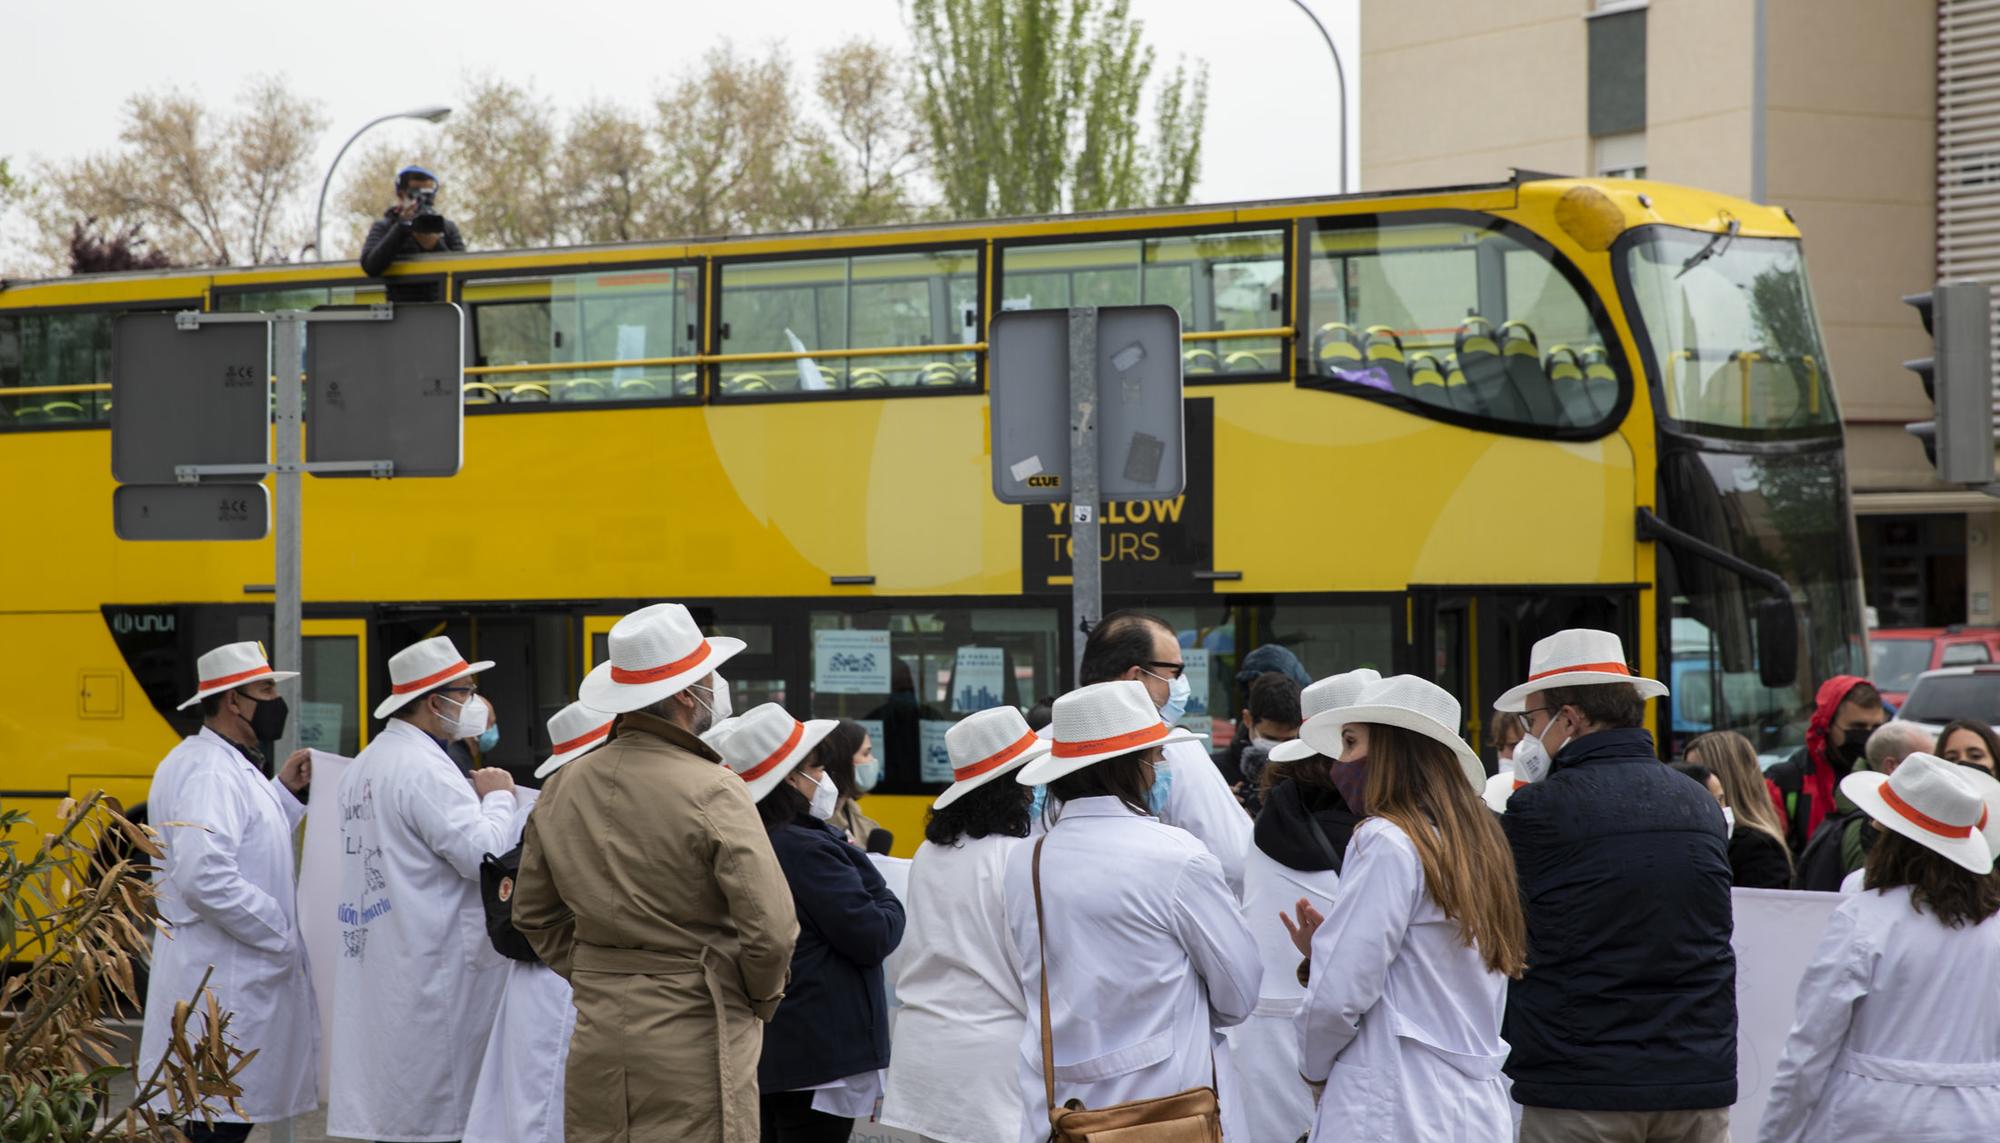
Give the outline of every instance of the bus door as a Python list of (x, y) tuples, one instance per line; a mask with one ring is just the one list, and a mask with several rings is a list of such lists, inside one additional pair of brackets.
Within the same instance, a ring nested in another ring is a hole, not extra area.
[(369, 663), (368, 620), (361, 618), (302, 619), (302, 662), (299, 709), (292, 716), (296, 721), (299, 745), (353, 758), (367, 743), (369, 720), (367, 681)]
[(1590, 585), (1574, 587), (1530, 588), (1444, 587), (1412, 588), (1408, 615), (1405, 668), (1442, 686), (1461, 701), (1461, 734), (1486, 757), (1493, 703), (1502, 693), (1526, 679), (1530, 650), (1535, 642), (1563, 628), (1582, 627), (1613, 631), (1623, 639), (1628, 656), (1638, 668), (1637, 589), (1635, 585)]

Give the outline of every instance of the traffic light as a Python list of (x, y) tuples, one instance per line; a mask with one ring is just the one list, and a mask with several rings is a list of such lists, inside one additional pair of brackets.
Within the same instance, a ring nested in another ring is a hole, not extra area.
[(1920, 439), (1941, 480), (1948, 483), (1983, 486), (1994, 482), (1994, 439), (1993, 341), (1991, 327), (1991, 294), (1988, 286), (1973, 281), (1937, 284), (1931, 292), (1906, 296), (1902, 301), (1916, 308), (1933, 342), (1933, 355), (1903, 363), (1918, 375), (1935, 409), (1935, 419), (1906, 425), (1906, 430)]

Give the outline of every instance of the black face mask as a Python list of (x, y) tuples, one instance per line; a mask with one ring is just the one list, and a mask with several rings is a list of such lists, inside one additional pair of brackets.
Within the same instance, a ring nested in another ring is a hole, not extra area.
[(248, 720), (251, 731), (259, 742), (276, 742), (282, 737), (288, 719), (288, 707), (282, 696), (268, 699), (251, 699), (256, 705)]
[(1861, 761), (1865, 755), (1865, 742), (1857, 732), (1848, 732), (1842, 743), (1832, 749), (1833, 756), (1849, 770)]

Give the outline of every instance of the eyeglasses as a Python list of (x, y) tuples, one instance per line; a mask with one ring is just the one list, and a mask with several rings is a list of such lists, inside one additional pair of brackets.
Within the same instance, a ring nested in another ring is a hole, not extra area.
[(1140, 664), (1142, 667), (1159, 669), (1167, 673), (1167, 679), (1175, 679), (1181, 677), (1185, 670), (1185, 664), (1181, 662), (1171, 662), (1152, 661)]

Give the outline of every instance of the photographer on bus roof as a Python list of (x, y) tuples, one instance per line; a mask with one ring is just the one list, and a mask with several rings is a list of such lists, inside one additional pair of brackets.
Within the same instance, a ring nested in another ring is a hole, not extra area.
[(362, 269), (371, 276), (381, 277), (401, 254), (431, 252), (440, 250), (463, 251), (465, 245), (455, 224), (438, 211), (435, 202), (442, 183), (435, 174), (420, 166), (408, 165), (397, 172), (395, 183), (397, 199), (372, 226), (364, 242), (360, 262)]

